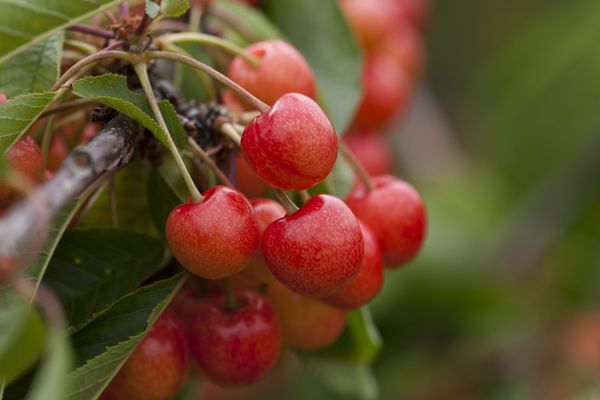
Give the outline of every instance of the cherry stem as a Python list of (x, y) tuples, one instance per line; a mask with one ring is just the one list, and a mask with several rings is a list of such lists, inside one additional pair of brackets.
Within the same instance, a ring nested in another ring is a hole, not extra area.
[(73, 31), (80, 32), (100, 37), (110, 39), (114, 37), (114, 32), (100, 28), (95, 26), (82, 24), (73, 24), (66, 29)]
[(192, 32), (185, 32), (183, 33), (177, 33), (165, 35), (161, 39), (168, 43), (181, 43), (183, 42), (194, 43), (211, 46), (225, 50), (233, 54), (241, 57), (254, 68), (258, 67), (262, 63), (260, 59), (250, 54), (243, 48), (228, 40), (222, 39), (222, 38), (207, 34)]
[(292, 214), (298, 210), (298, 208), (286, 192), (280, 189), (276, 188), (273, 187), (272, 189), (279, 201), (287, 212), (288, 214)]
[(219, 179), (223, 183), (228, 186), (233, 188), (234, 186), (232, 183), (207, 153), (192, 137), (188, 137), (188, 141), (192, 149), (202, 160), (215, 174)]
[(233, 311), (237, 309), (238, 305), (234, 295), (230, 279), (226, 278), (227, 279), (223, 279), (223, 284), (225, 292), (226, 300), (226, 304), (225, 309), (228, 311)]
[(311, 197), (309, 192), (306, 190), (302, 190), (298, 192), (301, 200), (304, 205), (310, 198)]
[(145, 63), (140, 63), (133, 66), (142, 87), (147, 98), (156, 120), (166, 136), (168, 147), (179, 169), (191, 195), (195, 203), (201, 202), (204, 198), (200, 193), (195, 185), (175, 144), (166, 124), (151, 86), (147, 71), (147, 67)]
[(241, 139), (240, 135), (233, 125), (230, 123), (225, 123), (221, 126), (220, 130), (224, 135), (232, 140), (236, 145), (239, 149)]
[(254, 106), (259, 112), (264, 112), (268, 111), (270, 107), (238, 84), (220, 72), (204, 63), (184, 55), (165, 51), (150, 51), (145, 54), (151, 59), (165, 59), (185, 63), (206, 73), (232, 90), (239, 96)]
[(86, 55), (90, 55), (94, 54), (98, 52), (98, 50), (96, 47), (89, 44), (85, 42), (72, 39), (67, 39), (64, 41), (65, 47), (70, 47), (83, 53)]
[(231, 27), (243, 36), (250, 42), (257, 42), (260, 38), (256, 34), (253, 29), (246, 24), (243, 20), (232, 14), (226, 10), (219, 7), (211, 6), (208, 10), (209, 13)]
[[(208, 76), (197, 69), (192, 69), (193, 72), (197, 77), (206, 91), (208, 97), (212, 99), (216, 98), (216, 93), (215, 88), (212, 82)], [(184, 49), (180, 47), (170, 43), (164, 43), (164, 48), (172, 52), (176, 53), (192, 58), (190, 54)]]
[(245, 112), (239, 115), (239, 121), (242, 125), (246, 125), (249, 123), (254, 119), (260, 115), (260, 113), (255, 111), (251, 111), (249, 112)]
[(60, 112), (74, 108), (78, 108), (89, 105), (93, 104), (97, 101), (93, 99), (81, 98), (80, 99), (76, 99), (59, 105), (50, 109), (46, 110), (40, 115), (39, 119), (41, 119)]
[(368, 173), (363, 166), (343, 142), (339, 142), (339, 149), (342, 156), (350, 165), (355, 175), (365, 186), (368, 191), (372, 191), (374, 188), (371, 178)]
[(54, 127), (55, 115), (53, 115), (47, 120), (42, 136), (41, 150), (42, 156), (42, 171), (45, 171), (47, 166), (48, 156), (54, 134)]

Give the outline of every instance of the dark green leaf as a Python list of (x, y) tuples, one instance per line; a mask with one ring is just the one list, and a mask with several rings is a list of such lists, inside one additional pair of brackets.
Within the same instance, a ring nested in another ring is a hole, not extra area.
[[(131, 91), (127, 86), (126, 77), (122, 75), (114, 74), (104, 74), (104, 75), (89, 77), (78, 80), (73, 85), (73, 89), (74, 93), (81, 97), (88, 98), (92, 98), (128, 116), (142, 124), (145, 128), (152, 132), (161, 143), (167, 147), (169, 147), (167, 135), (160, 127), (156, 120), (152, 117), (153, 113), (147, 100), (144, 94)], [(173, 117), (174, 111), (166, 99), (158, 103), (176, 144), (182, 144), (181, 136), (183, 131), (181, 123), (178, 119)]]
[(22, 94), (36, 92), (43, 92), (49, 90), (53, 84), (58, 79), (64, 36), (64, 32), (58, 32), (26, 49), (0, 65), (0, 91), (7, 95), (8, 99)]
[(339, 134), (343, 134), (348, 127), (361, 95), (361, 70), (362, 60), (359, 48), (349, 28), (338, 7), (336, 0), (266, 0), (265, 5), (265, 10), (290, 41), (301, 51), (312, 67), (316, 77), (320, 92), (320, 98), (323, 105)]
[(112, 229), (71, 230), (66, 232), (57, 248), (45, 274), (44, 280), (54, 291), (61, 301), (71, 325), (78, 328), (121, 297), (136, 289), (142, 282), (150, 277), (164, 265), (165, 251), (160, 241), (148, 236), (126, 230)]
[(23, 50), (44, 40), (53, 34), (75, 23), (118, 4), (123, 0), (66, 1), (28, 0), (26, 1), (0, 1), (0, 24), (2, 28), (0, 32), (0, 63), (12, 57), (18, 52)]
[(26, 94), (10, 99), (5, 103), (0, 106), (0, 155), (4, 155), (7, 151), (33, 123), (45, 109), (57, 96), (57, 92), (45, 92), (43, 93), (34, 93)]
[(172, 188), (163, 177), (158, 170), (153, 170), (150, 174), (148, 180), (147, 199), (153, 221), (159, 233), (164, 237), (167, 218), (172, 209), (179, 205), (183, 202)]
[(95, 399), (104, 389), (142, 338), (147, 329), (152, 325), (167, 305), (178, 288), (183, 282), (182, 276), (178, 275), (155, 283), (140, 289), (134, 293), (124, 297), (115, 304), (92, 323), (74, 335), (73, 339), (79, 361), (79, 367), (69, 374), (73, 390), (67, 398), (71, 400), (82, 400)]
[(165, 16), (170, 17), (178, 17), (186, 13), (190, 6), (189, 4), (189, 0), (162, 0), (161, 5), (161, 11)]

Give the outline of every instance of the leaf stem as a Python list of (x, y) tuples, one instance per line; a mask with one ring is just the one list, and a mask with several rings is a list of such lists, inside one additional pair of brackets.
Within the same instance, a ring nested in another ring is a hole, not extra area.
[(145, 55), (151, 59), (165, 59), (173, 61), (185, 63), (204, 72), (231, 89), (239, 96), (243, 98), (261, 112), (265, 112), (269, 110), (270, 107), (238, 84), (220, 72), (204, 63), (201, 62), (190, 57), (179, 54), (165, 51), (148, 51)]
[(371, 191), (375, 188), (368, 173), (363, 166), (343, 142), (339, 142), (339, 150), (342, 156), (350, 165), (355, 175), (365, 186), (367, 191)]
[(104, 38), (110, 39), (114, 37), (114, 32), (100, 28), (95, 26), (82, 24), (73, 24), (67, 28), (67, 30), (85, 33), (88, 34)]
[(233, 188), (234, 186), (232, 183), (223, 172), (206, 152), (192, 137), (188, 137), (188, 141), (192, 149), (202, 160), (215, 174), (219, 179), (223, 183), (228, 186)]
[(170, 151), (179, 169), (191, 195), (195, 203), (199, 203), (204, 199), (196, 187), (191, 177), (175, 144), (166, 124), (151, 86), (147, 71), (147, 65), (144, 63), (138, 63), (133, 67), (140, 81), (142, 87), (155, 117), (161, 128), (166, 135)]
[(182, 33), (175, 33), (166, 35), (160, 38), (168, 43), (178, 43), (185, 42), (211, 46), (225, 50), (233, 54), (241, 57), (254, 68), (258, 67), (262, 61), (259, 58), (252, 55), (245, 51), (245, 49), (228, 40), (215, 36), (207, 34), (194, 32), (186, 32)]

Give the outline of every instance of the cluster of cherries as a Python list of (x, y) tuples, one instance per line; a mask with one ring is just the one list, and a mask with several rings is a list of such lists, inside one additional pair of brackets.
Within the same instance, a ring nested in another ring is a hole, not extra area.
[[(228, 186), (216, 186), (205, 192), (201, 202), (188, 201), (172, 210), (166, 224), (167, 241), (174, 256), (195, 277), (178, 295), (167, 312), (163, 314), (111, 384), (110, 391), (120, 399), (167, 398), (177, 393), (184, 381), (190, 358), (209, 380), (223, 386), (249, 385), (266, 375), (279, 359), (282, 346), (302, 350), (314, 350), (333, 344), (344, 328), (346, 311), (369, 303), (382, 287), (384, 266), (394, 268), (404, 265), (416, 255), (423, 241), (426, 225), (424, 205), (417, 191), (407, 183), (389, 174), (382, 174), (358, 182), (344, 201), (327, 194), (313, 195), (297, 209), (292, 202), (281, 202), (262, 197), (247, 199), (242, 192)], [(248, 124), (241, 137), (242, 160), (262, 181), (279, 191), (301, 191), (314, 187), (330, 173), (338, 155), (338, 139), (331, 122), (315, 101), (316, 86), (313, 73), (302, 55), (287, 42), (268, 40), (248, 46), (247, 53), (261, 60), (257, 67), (237, 56), (230, 65), (228, 76), (271, 107)], [(230, 92), (224, 99), (233, 108), (250, 110), (253, 106)], [(363, 111), (359, 108), (352, 127), (364, 126)], [(226, 291), (213, 280), (227, 278)], [(149, 370), (162, 375), (148, 379)], [(368, 101), (369, 88), (360, 106)], [(158, 347), (163, 349), (163, 355), (155, 354)]]

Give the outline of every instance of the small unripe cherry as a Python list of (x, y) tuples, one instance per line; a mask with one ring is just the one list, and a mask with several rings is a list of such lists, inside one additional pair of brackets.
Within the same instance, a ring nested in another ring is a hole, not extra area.
[(378, 239), (382, 249), (386, 267), (399, 267), (407, 263), (418, 253), (424, 240), (426, 227), (426, 216), (424, 204), (419, 194), (410, 184), (395, 177), (387, 175), (383, 175), (372, 178), (374, 189), (370, 192), (361, 184), (356, 185), (345, 201), (359, 219), (370, 227)]
[(283, 96), (266, 112), (254, 119), (245, 129), (241, 139), (241, 147), (244, 155), (253, 169), (267, 182), (275, 187), (286, 190), (302, 190), (312, 187), (324, 179), (330, 172), (337, 158), (338, 146), (336, 133), (330, 121), (318, 104), (308, 97), (297, 93), (291, 93)]
[(382, 136), (382, 134), (376, 131), (360, 131), (345, 135), (343, 139), (348, 148), (364, 168), (368, 174), (373, 176), (392, 173), (393, 169), (393, 157), (390, 150), (390, 145), (386, 143)]
[(359, 220), (364, 243), (365, 253), (363, 262), (356, 276), (352, 278), (349, 282), (345, 284), (332, 295), (325, 298), (326, 302), (335, 306), (348, 309), (357, 308), (370, 302), (380, 291), (383, 283), (383, 264), (381, 252), (378, 240), (375, 236), (371, 229)]
[[(268, 198), (257, 198), (249, 200), (254, 210), (258, 225), (261, 238), (268, 225), (286, 215), (286, 210), (282, 207), (280, 203)], [(242, 274), (259, 283), (271, 283), (275, 278), (267, 267), (259, 245), (256, 251), (247, 267), (242, 272)]]
[(388, 53), (379, 52), (366, 60), (363, 67), (362, 78), (363, 94), (353, 119), (352, 125), (353, 129), (378, 129), (385, 126), (396, 114), (402, 114), (406, 111), (412, 91), (412, 85), (411, 78), (405, 70), (399, 67)]
[(327, 304), (320, 300), (295, 293), (278, 282), (273, 282), (268, 288), (266, 295), (271, 301), (279, 318), (285, 344), (293, 348), (301, 350), (315, 350), (326, 347), (335, 342), (342, 332), (346, 323), (346, 312), (339, 308)]
[[(5, 156), (5, 160), (10, 168), (22, 174), (35, 182), (39, 182), (42, 177), (42, 160), (41, 151), (38, 145), (29, 136), (17, 141), (8, 151)], [(0, 207), (3, 208), (9, 206), (11, 202), (17, 194), (13, 188), (0, 180)]]
[(172, 312), (166, 311), (159, 318), (139, 344), (110, 384), (108, 390), (120, 400), (163, 400), (170, 399), (181, 390), (186, 379), (189, 367), (189, 351), (185, 334), (184, 328)]
[(246, 198), (237, 190), (223, 186), (217, 186), (204, 193), (204, 200), (199, 203), (189, 203), (178, 206), (172, 210), (168, 217), (166, 225), (166, 235), (168, 244), (176, 259), (190, 272), (200, 277), (208, 279), (215, 279), (227, 277), (235, 274), (247, 266), (258, 245), (259, 235), (258, 226), (252, 207)]
[[(272, 39), (255, 43), (245, 49), (248, 54), (260, 60), (260, 64), (256, 67), (251, 65), (241, 56), (236, 56), (230, 64), (228, 76), (234, 81), (264, 102), (270, 105), (274, 104), (280, 97), (287, 93), (300, 93), (311, 98), (315, 98), (316, 88), (315, 77), (309, 65), (300, 52), (288, 43), (281, 40)], [(246, 109), (252, 109), (251, 105), (241, 98), (237, 98)]]
[(206, 375), (214, 382), (221, 385), (232, 386), (248, 385), (262, 378), (272, 367), (279, 358), (281, 343), (281, 333), (277, 317), (268, 300), (256, 292), (243, 291), (235, 293), (236, 308), (232, 310), (227, 309), (225, 296), (213, 297), (200, 302), (194, 311), (190, 327), (190, 345), (193, 357)]
[(328, 195), (317, 195), (312, 197), (297, 211), (270, 224), (263, 234), (261, 246), (267, 265), (275, 277), (291, 290), (301, 294), (320, 297), (330, 294), (352, 278), (358, 272), (364, 256), (364, 247), (361, 232), (356, 218), (345, 204), (336, 197)]

